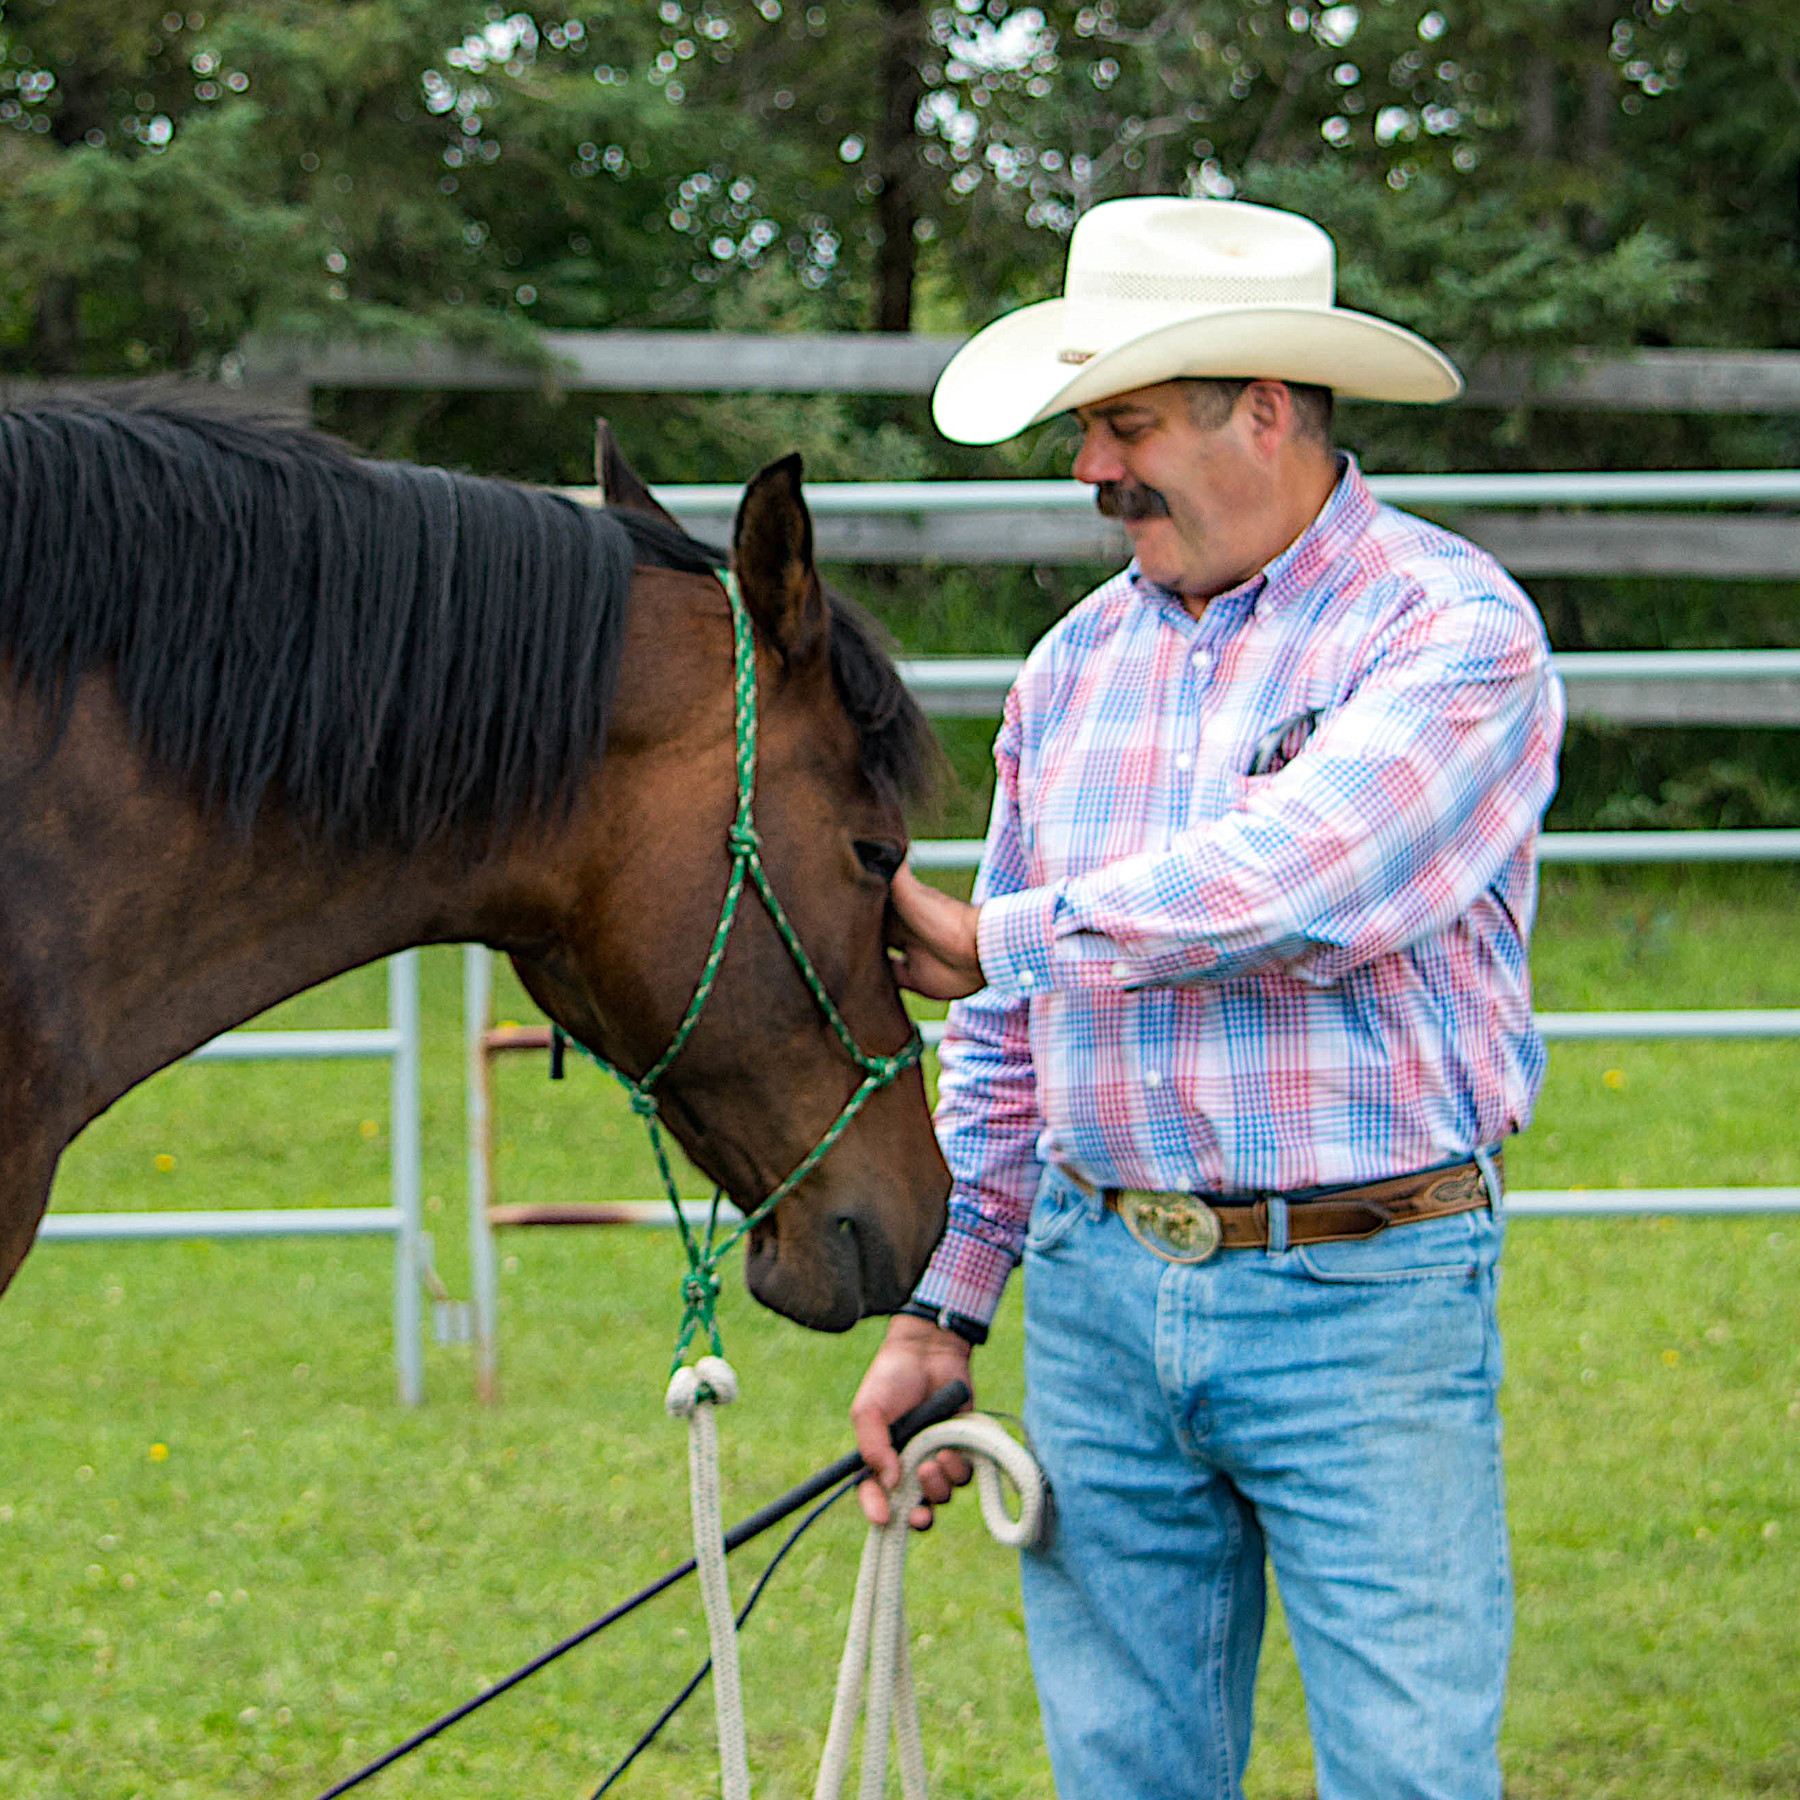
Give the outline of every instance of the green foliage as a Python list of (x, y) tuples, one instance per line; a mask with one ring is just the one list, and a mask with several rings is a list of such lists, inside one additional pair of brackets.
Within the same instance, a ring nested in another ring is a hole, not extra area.
[(1582, 342), (1796, 342), (1793, 194), (1800, 149), (1792, 102), (1800, 26), (1781, 0), (1516, 0), (1457, 13), (1412, 0), (1279, 8), (1266, 0), (962, 0), (918, 6), (878, 0), (620, 0), (567, 16), (453, 0), (222, 0), (202, 15), (143, 0), (7, 0), (0, 12), (0, 367), (44, 373), (203, 367), (229, 354), (246, 327), (327, 336), (374, 332), (528, 341), (528, 325), (678, 324), (786, 329), (913, 321), (954, 331), (1053, 289), (1072, 218), (1097, 200), (1134, 191), (1233, 193), (1313, 210), (1339, 234), (1346, 296), (1418, 325), (1458, 349), (1550, 352)]
[(1342, 160), (1285, 166), (1257, 165), (1246, 176), (1244, 197), (1302, 212), (1326, 226), (1340, 245), (1339, 296), (1343, 304), (1381, 314), (1452, 348), (1465, 365), (1493, 350), (1550, 357), (1567, 346), (1624, 346), (1675, 327), (1699, 290), (1704, 271), (1697, 262), (1680, 260), (1671, 242), (1648, 224), (1600, 247), (1587, 247), (1545, 229), (1533, 195), (1499, 189), (1475, 190), (1440, 170), (1425, 170), (1396, 194)]
[(1613, 793), (1595, 812), (1593, 822), (1597, 829), (1653, 830), (1708, 829), (1724, 830), (1800, 826), (1800, 792), (1752, 765), (1715, 759), (1699, 768), (1661, 782), (1655, 800), (1640, 794)]

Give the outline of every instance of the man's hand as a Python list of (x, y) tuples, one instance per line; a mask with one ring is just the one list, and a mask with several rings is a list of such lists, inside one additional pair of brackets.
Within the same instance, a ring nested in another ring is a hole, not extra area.
[[(873, 1525), (886, 1525), (890, 1518), (888, 1494), (899, 1482), (900, 1458), (890, 1442), (889, 1429), (893, 1422), (951, 1381), (970, 1382), (970, 1348), (968, 1341), (919, 1318), (896, 1315), (860, 1386), (850, 1411), (858, 1448), (877, 1478), (863, 1481), (857, 1494), (864, 1514)], [(922, 1464), (919, 1471), (924, 1500), (909, 1517), (914, 1529), (929, 1529), (933, 1506), (949, 1502), (953, 1488), (968, 1483), (972, 1470), (964, 1458), (948, 1450)]]
[(972, 994), (985, 985), (978, 954), (977, 929), (979, 909), (921, 882), (907, 863), (898, 870), (891, 885), (887, 932), (898, 984), (935, 1000), (953, 1000)]

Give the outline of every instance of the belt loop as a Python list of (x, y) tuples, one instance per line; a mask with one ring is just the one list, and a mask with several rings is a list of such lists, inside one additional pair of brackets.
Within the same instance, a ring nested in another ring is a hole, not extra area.
[(1106, 1205), (1106, 1190), (1088, 1179), (1066, 1164), (1053, 1161), (1049, 1166), (1051, 1173), (1079, 1198), (1090, 1218), (1097, 1219), (1104, 1213)]
[(1504, 1185), (1493, 1150), (1478, 1147), (1473, 1153), (1473, 1159), (1481, 1174), (1489, 1196), (1490, 1209), (1496, 1221), (1502, 1221), (1505, 1215), (1504, 1196)]
[(1288, 1202), (1285, 1196), (1278, 1194), (1270, 1194), (1258, 1205), (1266, 1214), (1268, 1226), (1267, 1235), (1267, 1252), (1270, 1256), (1284, 1254), (1289, 1246), (1289, 1221)]

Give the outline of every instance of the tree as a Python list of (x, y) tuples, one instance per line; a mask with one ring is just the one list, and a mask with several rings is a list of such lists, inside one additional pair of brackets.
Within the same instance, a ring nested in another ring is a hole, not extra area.
[(334, 7), (228, 0), (202, 15), (137, 0), (7, 0), (0, 18), (0, 334), (0, 360), (42, 372), (193, 366), (227, 356), (246, 326), (321, 334), (376, 331), (529, 341), (529, 325), (709, 324), (726, 309), (779, 326), (959, 329), (1056, 287), (1063, 239), (1080, 210), (1117, 193), (1229, 193), (1312, 207), (1339, 236), (1345, 293), (1425, 324), (1466, 354), (1590, 342), (1796, 342), (1795, 263), (1800, 254), (1800, 19), (1783, 0), (1496, 0), (1462, 11), (1427, 0), (1325, 5), (1242, 0), (620, 0), (572, 18), (452, 0), (360, 0)]
[[(496, 339), (527, 349), (538, 297), (550, 289), (566, 323), (597, 324), (647, 309), (675, 283), (662, 179), (666, 103), (623, 80), (592, 48), (579, 20), (539, 30), (527, 14), (497, 19), (468, 0), (371, 0), (310, 8), (246, 0), (186, 13), (134, 0), (9, 0), (0, 19), (0, 225), (0, 366), (47, 375), (217, 367), (250, 328), (318, 336), (373, 332)], [(642, 29), (611, 52), (633, 62), (645, 51)]]

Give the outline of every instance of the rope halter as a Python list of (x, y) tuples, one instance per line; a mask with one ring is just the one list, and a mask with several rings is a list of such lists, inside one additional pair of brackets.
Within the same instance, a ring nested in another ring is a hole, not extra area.
[[(734, 642), (734, 718), (737, 806), (726, 836), (731, 868), (718, 922), (693, 995), (664, 1052), (636, 1079), (583, 1045), (576, 1047), (625, 1087), (633, 1110), (644, 1120), (665, 1192), (672, 1206), (689, 1267), (682, 1283), (683, 1315), (671, 1366), (676, 1369), (698, 1333), (704, 1330), (714, 1356), (724, 1355), (715, 1309), (720, 1290), (719, 1264), (736, 1243), (764, 1220), (818, 1167), (870, 1099), (922, 1060), (923, 1042), (915, 1027), (906, 1046), (886, 1057), (862, 1050), (827, 990), (767, 876), (753, 814), (758, 722), (755, 646), (749, 615), (733, 572), (718, 575), (730, 603)], [(690, 1039), (714, 989), (746, 884), (753, 886), (807, 989), (863, 1079), (830, 1126), (790, 1173), (723, 1238), (717, 1234), (723, 1189), (716, 1189), (703, 1237), (697, 1236), (684, 1215), (663, 1137), (657, 1086)]]

